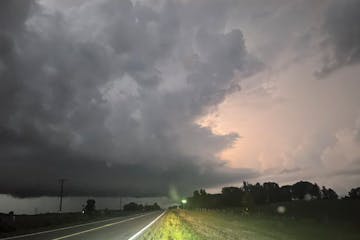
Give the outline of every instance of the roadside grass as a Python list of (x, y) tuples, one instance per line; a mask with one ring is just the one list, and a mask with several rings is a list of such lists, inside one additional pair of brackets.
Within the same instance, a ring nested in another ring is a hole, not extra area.
[(169, 211), (156, 223), (148, 230), (143, 234), (140, 240), (184, 240), (188, 239), (195, 240), (200, 240), (204, 239), (199, 232), (194, 229), (193, 226), (180, 216), (179, 211)]
[(170, 211), (151, 228), (145, 233), (141, 239), (155, 240), (217, 240), (221, 239), (236, 240), (320, 240), (356, 240), (360, 239), (360, 222), (358, 218), (359, 214), (359, 206), (353, 202), (331, 202), (322, 204), (317, 202), (309, 203), (298, 202), (296, 203), (284, 204), (288, 210), (286, 213), (280, 214), (275, 210), (277, 205), (269, 205), (259, 208), (250, 209), (245, 215), (243, 209), (209, 210), (204, 211), (194, 210), (174, 210)]
[(325, 223), (310, 219), (297, 219), (284, 217), (268, 216), (253, 216), (255, 215), (243, 216), (229, 212), (213, 211), (202, 212), (196, 211), (181, 211), (180, 215), (184, 216), (183, 218), (196, 229), (204, 234), (206, 239), (232, 239), (275, 240), (291, 240), (304, 239), (308, 240), (331, 239), (331, 240), (360, 239), (360, 232), (355, 224)]
[[(274, 216), (278, 216), (280, 215), (286, 217), (304, 219), (311, 219), (322, 222), (338, 222), (343, 223), (347, 222), (360, 224), (360, 202), (355, 200), (313, 200), (311, 201), (300, 201), (282, 202), (263, 205), (254, 207), (250, 209), (253, 214), (261, 215)], [(283, 207), (285, 211), (281, 214), (278, 213), (278, 207)]]

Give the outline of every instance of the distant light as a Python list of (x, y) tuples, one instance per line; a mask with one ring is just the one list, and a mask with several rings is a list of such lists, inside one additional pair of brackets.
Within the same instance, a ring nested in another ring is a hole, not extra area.
[(281, 214), (284, 214), (286, 212), (286, 208), (283, 206), (278, 206), (277, 208), (277, 212)]
[(307, 194), (304, 195), (304, 200), (308, 201), (312, 200), (312, 196), (311, 195), (307, 193)]
[(187, 200), (186, 199), (182, 199), (181, 202), (182, 204), (186, 204), (187, 202)]

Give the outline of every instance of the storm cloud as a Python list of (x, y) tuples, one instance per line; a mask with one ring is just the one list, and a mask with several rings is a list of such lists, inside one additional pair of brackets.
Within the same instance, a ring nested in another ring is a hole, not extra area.
[(324, 67), (317, 73), (320, 77), (328, 74), (341, 67), (354, 64), (359, 63), (360, 59), (360, 27), (358, 23), (360, 22), (360, 17), (359, 13), (360, 9), (360, 2), (356, 0), (347, 0), (343, 1), (333, 1), (329, 6), (325, 15), (324, 23), (322, 29), (324, 31), (325, 35), (324, 47), (328, 49), (328, 53), (324, 58)]
[(273, 0), (244, 1), (226, 0), (219, 1), (155, 0), (36, 0), (31, 1), (3, 0), (0, 4), (0, 193), (21, 197), (58, 195), (58, 178), (67, 178), (65, 194), (75, 196), (158, 196), (187, 194), (199, 187), (212, 191), (229, 184), (240, 185), (243, 180), (256, 181), (278, 181), (281, 185), (303, 180), (315, 181), (344, 193), (359, 183), (359, 104), (360, 100), (359, 63), (359, 2), (354, 0), (339, 1)]
[(257, 176), (257, 172), (249, 169), (233, 169), (219, 159), (218, 154), (233, 144), (240, 136), (235, 133), (220, 135), (196, 123), (199, 118), (212, 111), (230, 94), (240, 90), (239, 81), (260, 71), (264, 65), (247, 51), (244, 37), (240, 29), (226, 29), (227, 15), (232, 6), (232, 1), (226, 1), (220, 5), (212, 1), (180, 2), (165, 1), (152, 8), (151, 2), (136, 2), (111, 0), (95, 1), (62, 1), (64, 5), (58, 8), (37, 1), (6, 0), (0, 2), (0, 178), (0, 192), (22, 197), (48, 195), (57, 195), (57, 178), (67, 178), (67, 194), (74, 195), (115, 196), (119, 195), (154, 196), (166, 195), (171, 188), (181, 192), (188, 192), (196, 187), (209, 187)]

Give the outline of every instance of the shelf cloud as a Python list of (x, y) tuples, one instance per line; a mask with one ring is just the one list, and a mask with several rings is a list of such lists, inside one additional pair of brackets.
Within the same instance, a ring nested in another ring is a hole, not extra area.
[[(84, 1), (80, 4), (55, 10), (36, 1), (1, 1), (0, 63), (1, 91), (0, 138), (1, 160), (0, 188), (2, 192), (22, 197), (48, 195), (57, 195), (57, 178), (68, 178), (67, 191), (72, 195), (162, 195), (167, 194), (170, 185), (184, 192), (200, 186), (211, 186), (256, 175), (256, 171), (248, 169), (231, 169), (215, 155), (231, 146), (239, 136), (235, 133), (219, 135), (196, 123), (196, 119), (213, 110), (229, 94), (239, 90), (239, 81), (234, 78), (235, 73), (250, 76), (261, 69), (261, 63), (247, 51), (244, 38), (240, 29), (232, 29), (224, 33), (224, 20), (231, 5), (226, 3), (218, 12), (218, 4), (202, 1), (198, 3), (165, 1), (157, 10), (144, 3), (134, 3), (127, 1), (106, 0), (102, 1)], [(203, 8), (218, 15), (213, 24), (209, 25), (207, 21), (213, 18), (204, 12)]]

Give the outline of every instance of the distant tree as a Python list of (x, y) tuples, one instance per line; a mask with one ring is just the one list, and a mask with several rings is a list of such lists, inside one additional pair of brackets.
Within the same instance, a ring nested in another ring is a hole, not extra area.
[(221, 194), (209, 194), (202, 196), (201, 204), (201, 208), (209, 209), (220, 208), (221, 206)]
[(325, 186), (322, 186), (321, 193), (321, 198), (326, 200), (327, 198), (328, 200), (328, 192)]
[(93, 199), (88, 199), (86, 203), (86, 206), (84, 208), (84, 213), (89, 214), (90, 214), (90, 215), (94, 213), (96, 209), (95, 205), (96, 201)]
[(311, 197), (309, 198), (311, 199), (315, 198), (320, 199), (321, 193), (320, 195), (320, 190), (317, 184), (313, 184), (309, 182), (305, 181), (301, 181), (292, 185), (292, 194), (293, 198), (299, 199), (301, 200), (306, 199), (307, 196)]
[(338, 199), (338, 195), (333, 189), (329, 188), (328, 191), (329, 200), (337, 200)]
[(160, 210), (161, 209), (157, 202), (156, 201), (153, 205), (153, 209), (151, 210)]
[(138, 204), (134, 202), (130, 202), (130, 203), (124, 205), (123, 209), (125, 210), (123, 211), (136, 211), (143, 210), (143, 206), (142, 204)]
[(250, 192), (251, 184), (247, 183), (249, 182), (244, 181), (243, 183), (243, 187), (242, 188), (244, 192)]
[(274, 182), (267, 182), (263, 184), (263, 188), (265, 193), (266, 198), (266, 202), (275, 202), (279, 201), (281, 197), (280, 194), (280, 188), (278, 184)]
[(288, 185), (287, 185), (280, 187), (280, 197), (279, 201), (285, 202), (286, 201), (291, 201), (292, 199), (292, 186)]
[(161, 209), (157, 202), (156, 202), (153, 204), (145, 204), (145, 205), (134, 203), (136, 202), (131, 202), (129, 203), (124, 205), (123, 209), (125, 210), (123, 211), (150, 211), (159, 210)]
[(205, 190), (206, 189), (200, 189), (200, 196), (206, 196), (207, 194)]
[(360, 198), (360, 187), (355, 188), (351, 189), (349, 193), (348, 194), (350, 199), (359, 200)]
[(241, 188), (235, 187), (226, 187), (222, 188), (222, 202), (224, 206), (228, 207), (241, 206), (242, 204), (242, 198), (244, 194), (243, 190)]
[(193, 192), (193, 196), (188, 198), (187, 201), (188, 199), (187, 207), (190, 208), (196, 208), (200, 207), (200, 194), (198, 190), (196, 190)]
[(327, 189), (327, 188), (323, 186), (321, 190), (321, 199), (328, 200), (334, 200), (338, 199), (338, 196), (336, 192), (332, 189), (331, 188)]
[(254, 205), (255, 204), (253, 196), (251, 193), (252, 192), (245, 192), (242, 199), (242, 206), (243, 206), (247, 208), (252, 208)]
[(195, 190), (193, 193), (193, 197), (196, 198), (200, 197), (200, 194), (198, 190)]
[(310, 191), (310, 196), (311, 194), (312, 198), (319, 199), (321, 199), (321, 194), (319, 186), (315, 183), (314, 185), (313, 183), (313, 186)]
[(161, 209), (159, 205), (158, 205), (156, 201), (154, 204), (150, 205), (144, 205), (143, 208), (145, 211), (150, 211), (159, 210)]
[(200, 189), (200, 191), (194, 191), (192, 197), (187, 198), (187, 203), (184, 207), (191, 209), (192, 208), (204, 208), (208, 209), (219, 208), (226, 206), (223, 203), (223, 195), (221, 194), (208, 194), (204, 189)]
[(258, 204), (264, 204), (267, 200), (267, 194), (264, 187), (260, 183), (256, 183), (255, 185), (248, 184), (248, 188), (249, 188), (251, 194), (252, 194), (254, 202)]
[[(306, 200), (321, 199), (327, 199), (331, 200), (339, 198), (337, 194), (332, 188), (328, 189), (324, 187), (320, 190), (319, 186), (315, 182), (314, 184), (306, 181), (301, 181), (291, 185), (287, 185), (280, 187), (276, 182), (266, 182), (262, 184), (258, 183), (254, 185), (244, 181), (242, 187), (223, 187), (221, 193), (222, 194), (209, 194), (203, 189), (194, 191), (192, 197), (187, 198), (186, 208), (205, 208), (209, 209), (214, 208), (239, 207), (251, 208), (255, 204), (264, 204), (269, 203), (291, 201), (294, 199)], [(360, 188), (352, 189), (347, 198), (358, 199), (360, 198)]]
[[(259, 183), (257, 183), (254, 185), (247, 182), (243, 182), (243, 187), (241, 188), (243, 192), (243, 198), (247, 198), (251, 195), (252, 202), (259, 204), (264, 204), (266, 201), (266, 193), (263, 186)], [(244, 199), (242, 201), (242, 205), (244, 205)]]

